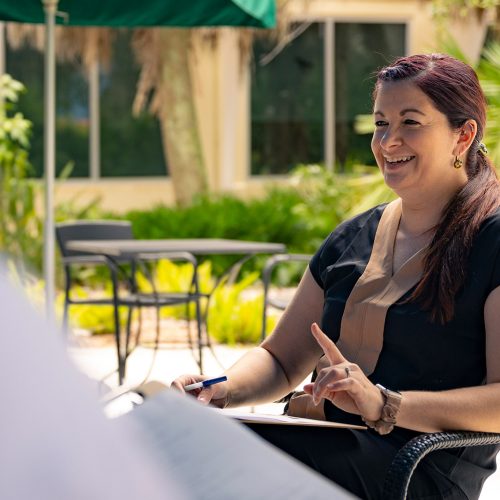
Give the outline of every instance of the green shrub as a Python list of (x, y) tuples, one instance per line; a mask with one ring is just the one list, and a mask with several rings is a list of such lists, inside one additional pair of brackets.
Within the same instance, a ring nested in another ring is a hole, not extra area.
[[(221, 283), (211, 298), (208, 318), (210, 334), (219, 342), (232, 344), (239, 343), (256, 343), (260, 340), (263, 298), (261, 291), (248, 295), (248, 288), (255, 284), (259, 276), (259, 272), (252, 272), (236, 284)], [(114, 331), (113, 306), (80, 305), (71, 307), (71, 324), (76, 327), (85, 329), (95, 333), (109, 333)], [(152, 272), (157, 291), (173, 292), (187, 290), (192, 280), (192, 268), (190, 264), (176, 264), (165, 259), (160, 261)], [(199, 266), (200, 291), (205, 292), (211, 291), (215, 283), (211, 270), (211, 264), (207, 261)], [(161, 316), (179, 319), (186, 319), (186, 309), (184, 305), (161, 308)], [(137, 283), (140, 290), (149, 293), (153, 290), (150, 280), (140, 271), (137, 276)], [(89, 291), (80, 287), (75, 287), (75, 297), (84, 298), (89, 296)], [(122, 326), (126, 324), (127, 309), (123, 306), (120, 310), (120, 319)], [(269, 332), (273, 327), (275, 320), (271, 315), (268, 325)], [(189, 316), (194, 319), (195, 307), (192, 303)], [(62, 311), (63, 298), (61, 293), (58, 301)], [(105, 291), (108, 296), (112, 293), (109, 286)], [(206, 300), (201, 306), (206, 307)]]
[[(193, 275), (193, 268), (191, 264), (187, 263), (180, 264), (172, 262), (167, 259), (161, 259), (145, 277), (144, 272), (139, 271), (136, 276), (138, 289), (143, 292), (148, 293), (153, 293), (153, 285), (151, 282), (150, 275), (152, 277), (156, 291), (159, 292), (184, 292), (190, 289)], [(202, 293), (207, 293), (211, 291), (215, 284), (215, 279), (212, 274), (210, 261), (206, 261), (198, 266), (198, 271), (199, 291)], [(179, 319), (186, 319), (186, 306), (183, 304), (166, 307), (162, 307), (160, 313), (161, 317), (173, 317)], [(195, 304), (191, 303), (189, 309), (189, 317), (195, 318)], [(206, 303), (202, 298), (200, 306), (205, 307)]]
[[(244, 292), (257, 281), (259, 274), (255, 271), (236, 284), (232, 285), (225, 285), (218, 288), (211, 299), (208, 318), (208, 326), (209, 332), (218, 342), (233, 345), (239, 343), (245, 343), (256, 344), (260, 341), (262, 324), (263, 293), (252, 294), (253, 296), (245, 296)], [(267, 323), (268, 333), (275, 327), (276, 319), (272, 315)]]
[[(260, 200), (243, 201), (233, 196), (224, 196), (198, 199), (190, 207), (180, 208), (158, 206), (148, 211), (130, 211), (123, 218), (132, 221), (134, 236), (141, 239), (186, 238), (222, 238), (285, 243), (290, 249), (300, 249), (307, 238), (306, 225), (300, 215), (294, 213), (294, 206), (301, 201), (300, 195), (293, 189), (277, 189), (269, 192), (265, 198)], [(213, 256), (211, 259), (215, 275), (219, 275), (240, 257), (230, 256)]]

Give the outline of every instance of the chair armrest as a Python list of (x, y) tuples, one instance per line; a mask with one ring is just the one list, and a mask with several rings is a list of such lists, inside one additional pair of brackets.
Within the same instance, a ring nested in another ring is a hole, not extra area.
[(62, 257), (63, 264), (102, 264), (107, 265), (107, 260), (104, 255), (94, 254), (96, 255), (74, 256), (70, 256)]
[(299, 261), (305, 262), (309, 262), (312, 256), (308, 254), (278, 254), (271, 257), (267, 260), (262, 272), (262, 279), (265, 286), (270, 283), (272, 273), (275, 267), (281, 263), (288, 262)]
[(418, 464), (426, 455), (435, 450), (465, 447), (472, 446), (480, 446), (496, 444), (500, 444), (500, 434), (463, 431), (455, 432), (444, 432), (425, 434), (415, 437), (400, 449), (393, 460), (385, 479), (383, 496), (384, 500), (401, 500), (406, 498), (408, 488), (412, 475)]
[[(113, 276), (117, 277), (121, 274), (125, 281), (130, 281), (127, 276), (123, 272), (120, 267), (118, 262), (116, 262), (112, 259), (107, 258), (105, 255), (97, 254), (93, 255), (73, 256), (68, 256), (62, 257), (62, 261), (67, 273), (70, 273), (69, 269), (71, 265), (102, 265), (107, 267)], [(127, 260), (127, 262), (132, 263), (132, 261)]]

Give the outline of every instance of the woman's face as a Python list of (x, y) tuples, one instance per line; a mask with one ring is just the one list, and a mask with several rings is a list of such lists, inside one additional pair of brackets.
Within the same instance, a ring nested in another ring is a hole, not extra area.
[(410, 81), (384, 82), (379, 88), (374, 107), (374, 119), (376, 128), (372, 140), (372, 150), (387, 185), (400, 196), (425, 195), (431, 194), (432, 190), (452, 192), (468, 181), (464, 168), (458, 170), (453, 167), (460, 132), (451, 128), (445, 115), (436, 109), (431, 99)]

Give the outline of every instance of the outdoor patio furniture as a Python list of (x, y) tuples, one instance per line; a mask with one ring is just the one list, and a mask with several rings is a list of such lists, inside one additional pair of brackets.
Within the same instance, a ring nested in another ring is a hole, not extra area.
[[(132, 227), (129, 221), (90, 221), (84, 220), (57, 224), (55, 229), (58, 246), (61, 253), (65, 277), (65, 291), (63, 321), (63, 329), (67, 328), (69, 309), (70, 305), (103, 305), (112, 306), (114, 302), (113, 296), (103, 297), (76, 297), (73, 290), (76, 284), (74, 271), (77, 266), (108, 266), (108, 262), (105, 256), (72, 250), (67, 248), (67, 242), (74, 239), (91, 240), (108, 239), (108, 238), (128, 240), (133, 239)], [(129, 259), (121, 259), (119, 263), (135, 264)]]
[[(193, 255), (187, 252), (177, 251), (150, 252), (113, 256), (105, 253), (89, 252), (71, 248), (69, 242), (76, 239), (85, 242), (97, 242), (111, 239), (116, 242), (134, 242), (130, 223), (125, 221), (77, 221), (56, 225), (56, 235), (63, 258), (66, 279), (65, 286), (65, 294), (64, 325), (66, 326), (69, 306), (76, 304), (88, 304), (113, 306), (115, 335), (118, 363), (118, 381), (121, 386), (125, 376), (126, 361), (132, 350), (130, 346), (132, 312), (134, 308), (156, 307), (156, 331), (158, 339), (160, 331), (159, 308), (166, 306), (185, 304), (188, 323), (190, 314), (189, 307), (193, 302), (196, 307), (196, 319), (198, 339), (201, 335), (202, 322), (199, 302), (201, 295), (198, 290), (197, 261)], [(70, 294), (74, 282), (71, 267), (75, 265), (104, 265), (108, 268), (113, 292), (112, 296), (101, 298), (75, 298)], [(193, 272), (190, 285), (188, 290), (176, 292), (166, 292), (158, 289), (154, 279), (154, 272), (150, 265), (162, 259), (187, 262), (191, 264)], [(145, 292), (138, 289), (136, 281), (136, 273), (140, 269), (151, 284), (152, 292)], [(119, 314), (120, 305), (128, 308), (127, 323), (124, 342), (122, 337)], [(136, 344), (137, 346), (140, 332), (141, 315), (139, 317), (139, 326)]]
[(455, 432), (442, 432), (418, 435), (401, 448), (395, 457), (387, 474), (384, 485), (384, 491), (382, 497), (386, 500), (402, 500), (406, 499), (409, 485), (412, 475), (420, 461), (429, 453), (436, 450), (474, 446), (496, 445), (500, 444), (500, 434), (496, 433), (489, 433), (459, 431)]
[(267, 261), (262, 272), (262, 279), (264, 292), (263, 303), (262, 329), (261, 338), (263, 341), (266, 335), (267, 321), (267, 310), (269, 306), (273, 307), (280, 310), (284, 310), (287, 306), (289, 301), (283, 298), (274, 296), (270, 293), (270, 289), (273, 272), (280, 264), (291, 262), (301, 262), (308, 263), (312, 256), (307, 254), (281, 254), (270, 257)]
[(82, 252), (104, 255), (111, 261), (120, 258), (134, 258), (138, 257), (142, 260), (149, 255), (177, 252), (187, 252), (195, 256), (224, 255), (242, 256), (239, 260), (228, 268), (218, 279), (213, 289), (202, 295), (207, 299), (201, 319), (206, 333), (204, 340), (202, 336), (202, 329), (198, 329), (198, 357), (197, 362), (201, 373), (203, 373), (203, 346), (211, 347), (207, 327), (207, 318), (209, 300), (217, 287), (226, 280), (231, 281), (244, 263), (254, 256), (261, 254), (280, 254), (286, 252), (286, 246), (280, 243), (273, 243), (211, 238), (189, 239), (132, 240), (107, 240), (83, 241), (76, 236), (74, 241), (68, 242), (68, 248)]

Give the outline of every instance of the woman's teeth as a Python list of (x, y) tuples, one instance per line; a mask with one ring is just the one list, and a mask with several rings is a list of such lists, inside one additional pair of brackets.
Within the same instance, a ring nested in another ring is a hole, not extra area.
[(386, 162), (390, 164), (392, 164), (403, 163), (411, 160), (415, 157), (413, 156), (405, 156), (407, 157), (390, 158), (392, 159), (386, 158), (385, 157)]

